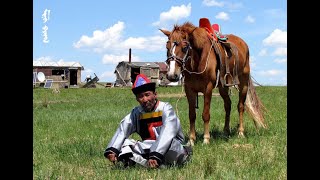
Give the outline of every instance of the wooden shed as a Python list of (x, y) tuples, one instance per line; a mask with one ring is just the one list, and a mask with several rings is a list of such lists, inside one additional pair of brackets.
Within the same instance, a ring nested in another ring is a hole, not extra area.
[(123, 62), (119, 62), (115, 69), (114, 74), (115, 72), (116, 76), (115, 86), (132, 86), (137, 74), (144, 74), (152, 81), (150, 82), (155, 82), (158, 86), (159, 82), (158, 83), (159, 78), (159, 65), (153, 62), (130, 62), (121, 61)]
[(154, 62), (159, 65), (159, 81), (160, 79), (159, 84), (161, 86), (165, 86), (171, 82), (166, 78), (166, 75), (168, 70), (167, 65), (165, 62)]
[(52, 79), (54, 83), (55, 82), (63, 82), (64, 86), (67, 87), (79, 87), (79, 86), (81, 82), (81, 71), (85, 69), (84, 68), (80, 63), (76, 62), (63, 62), (43, 61), (33, 61), (33, 72), (37, 73), (41, 72), (45, 75), (45, 79)]

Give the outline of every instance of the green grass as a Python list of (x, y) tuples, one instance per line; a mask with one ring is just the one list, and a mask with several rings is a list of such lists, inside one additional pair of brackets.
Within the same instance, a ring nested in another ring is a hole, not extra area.
[[(121, 166), (115, 166), (103, 157), (103, 153), (106, 146), (113, 135), (120, 121), (132, 108), (138, 104), (133, 95), (130, 88), (116, 88), (60, 89), (60, 94), (53, 94), (51, 89), (45, 89), (37, 88), (33, 90), (33, 179), (151, 179), (155, 180), (170, 179), (179, 179), (183, 180), (198, 179), (287, 179), (287, 87), (256, 87), (257, 93), (267, 109), (266, 121), (270, 127), (266, 130), (256, 130), (252, 120), (246, 112), (244, 121), (246, 138), (237, 138), (236, 129), (238, 121), (237, 103), (238, 97), (234, 88), (232, 92), (232, 104), (231, 121), (232, 135), (228, 139), (223, 136), (224, 115), (223, 100), (218, 96), (212, 96), (210, 126), (212, 138), (209, 145), (202, 145), (203, 125), (201, 117), (203, 98), (199, 95), (199, 108), (197, 112), (196, 128), (197, 132), (197, 141), (194, 147), (194, 154), (191, 161), (183, 167), (173, 167), (153, 170), (140, 167), (125, 169)], [(160, 100), (170, 102), (176, 110), (180, 118), (184, 134), (188, 137), (189, 126), (187, 101), (185, 96), (168, 97), (163, 95), (182, 93), (182, 87), (161, 87), (157, 89)], [(132, 138), (139, 138), (136, 134)]]

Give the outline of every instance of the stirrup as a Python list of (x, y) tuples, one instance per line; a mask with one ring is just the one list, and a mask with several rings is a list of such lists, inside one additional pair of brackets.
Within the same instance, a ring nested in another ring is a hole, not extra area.
[[(233, 77), (230, 73), (226, 73), (224, 76), (224, 82), (225, 86), (232, 86), (236, 84), (233, 82)], [(232, 78), (231, 79), (230, 81), (233, 83), (228, 82), (227, 79), (228, 76)]]

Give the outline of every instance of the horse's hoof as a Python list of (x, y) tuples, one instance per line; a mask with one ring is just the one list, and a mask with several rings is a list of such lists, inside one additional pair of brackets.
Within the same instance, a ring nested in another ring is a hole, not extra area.
[(194, 141), (193, 140), (189, 140), (187, 144), (189, 146), (194, 146)]
[(210, 144), (210, 143), (209, 139), (204, 139), (203, 144)]
[(244, 138), (245, 137), (243, 132), (238, 132), (238, 137), (240, 138)]
[(224, 131), (224, 135), (228, 137), (230, 137), (231, 133), (230, 129), (225, 129)]

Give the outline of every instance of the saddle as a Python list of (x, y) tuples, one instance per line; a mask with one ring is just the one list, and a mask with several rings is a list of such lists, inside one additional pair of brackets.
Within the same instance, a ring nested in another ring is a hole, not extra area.
[[(221, 32), (220, 25), (216, 24), (211, 25), (209, 19), (205, 18), (200, 18), (199, 23), (199, 27), (206, 29), (209, 39), (211, 40), (216, 53), (218, 54), (220, 61), (220, 81), (223, 87), (224, 86), (231, 86), (238, 85), (239, 83), (237, 68), (239, 65), (238, 50), (237, 48), (232, 42), (228, 41), (228, 39), (227, 35), (223, 35)], [(233, 73), (231, 75), (229, 64), (233, 56), (235, 56), (234, 67), (232, 70)], [(222, 53), (220, 49), (222, 49)]]

